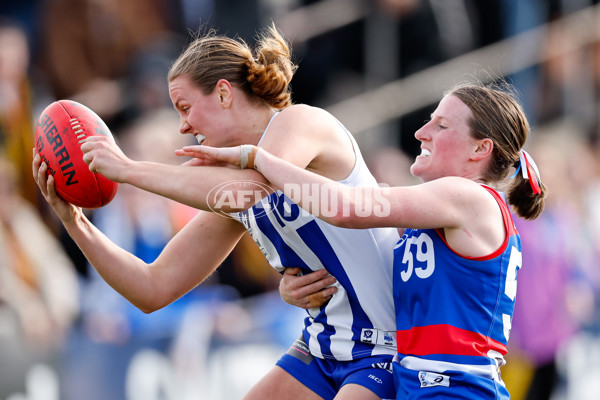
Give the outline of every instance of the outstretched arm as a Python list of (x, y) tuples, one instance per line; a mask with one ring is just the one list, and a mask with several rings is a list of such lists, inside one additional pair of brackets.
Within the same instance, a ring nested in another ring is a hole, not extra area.
[(66, 202), (57, 195), (52, 175), (46, 176), (47, 167), (36, 154), (33, 163), (33, 175), (43, 195), (62, 222), (65, 228), (89, 261), (107, 283), (134, 305), (145, 312), (151, 312), (166, 306), (192, 289), (208, 277), (231, 251), (244, 232), (242, 224), (214, 213), (200, 212), (170, 241), (153, 263), (149, 264), (118, 246), (92, 224), (83, 213), (81, 209)]
[(227, 163), (242, 168), (255, 168), (274, 186), (283, 191), (290, 199), (315, 216), (327, 222), (337, 226), (356, 228), (364, 228), (380, 226), (391, 226), (386, 219), (390, 216), (389, 188), (373, 187), (350, 187), (291, 164), (263, 149), (248, 145), (226, 148), (214, 148), (207, 146), (187, 146), (175, 153), (181, 156), (191, 156), (209, 162)]
[(263, 149), (255, 146), (241, 146), (226, 148), (214, 148), (206, 146), (187, 146), (175, 153), (212, 161), (224, 162), (240, 167), (249, 159), (248, 168), (254, 167), (274, 186), (281, 190), (293, 201), (312, 214), (333, 225), (349, 228), (398, 227), (415, 228), (443, 228), (460, 231), (472, 225), (474, 221), (482, 221), (484, 215), (497, 215), (498, 207), (493, 198), (474, 181), (459, 177), (447, 177), (416, 185), (399, 187), (350, 187), (293, 165)]
[[(195, 208), (207, 211), (236, 212), (244, 210), (256, 203), (255, 197), (262, 198), (269, 194), (258, 185), (253, 185), (252, 189), (260, 192), (253, 196), (238, 196), (237, 192), (241, 190), (248, 191), (247, 182), (267, 183), (264, 177), (255, 171), (234, 169), (212, 166), (204, 166), (200, 168), (187, 165), (170, 165), (144, 161), (135, 161), (127, 157), (114, 142), (102, 136), (91, 136), (82, 144), (81, 149), (84, 154), (83, 159), (88, 164), (91, 171), (99, 173), (116, 182), (127, 183), (142, 189), (171, 199)], [(229, 198), (237, 201), (220, 202), (218, 197), (214, 196), (216, 188), (223, 183), (227, 183), (227, 190), (234, 195)]]

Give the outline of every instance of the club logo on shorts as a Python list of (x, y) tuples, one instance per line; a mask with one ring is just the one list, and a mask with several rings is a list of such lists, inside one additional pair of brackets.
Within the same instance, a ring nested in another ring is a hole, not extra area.
[(377, 369), (383, 369), (391, 373), (393, 372), (393, 363), (391, 362), (380, 362), (376, 363), (373, 363), (371, 366), (372, 368)]

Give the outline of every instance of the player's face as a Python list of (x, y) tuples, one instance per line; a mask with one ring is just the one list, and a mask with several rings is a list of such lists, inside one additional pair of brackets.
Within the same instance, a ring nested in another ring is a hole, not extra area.
[(418, 178), (425, 182), (446, 176), (463, 176), (468, 177), (468, 168), (467, 164), (471, 153), (476, 147), (475, 139), (471, 136), (469, 127), (467, 123), (472, 114), (471, 110), (458, 98), (448, 94), (441, 101), (428, 122), (415, 133), (415, 137), (421, 142), (421, 154), (417, 156), (411, 168), (411, 173)]
[(214, 93), (206, 95), (185, 76), (180, 76), (169, 82), (169, 93), (173, 104), (180, 116), (180, 133), (185, 134), (191, 134), (195, 136), (199, 143), (207, 144), (216, 147), (227, 145), (227, 139), (225, 135), (228, 125), (231, 121), (224, 116), (223, 110), (218, 100), (218, 96)]

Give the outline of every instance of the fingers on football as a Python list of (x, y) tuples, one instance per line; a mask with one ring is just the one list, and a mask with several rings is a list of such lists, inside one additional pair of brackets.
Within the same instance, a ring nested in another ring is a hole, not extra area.
[(34, 149), (34, 151), (32, 165), (32, 174), (37, 184), (38, 180), (38, 176), (40, 164), (41, 159), (37, 153), (36, 154)]
[(47, 179), (46, 174), (47, 166), (45, 162), (41, 162), (38, 169), (37, 174), (37, 181), (41, 191), (44, 196), (47, 196)]

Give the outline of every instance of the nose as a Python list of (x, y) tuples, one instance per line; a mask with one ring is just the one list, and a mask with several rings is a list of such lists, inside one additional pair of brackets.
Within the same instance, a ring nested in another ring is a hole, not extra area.
[(187, 121), (186, 119), (182, 118), (180, 120), (180, 133), (183, 134), (190, 133), (191, 131), (191, 126)]
[(417, 140), (421, 141), (425, 140), (425, 133), (427, 124), (424, 125), (416, 131), (414, 135)]

